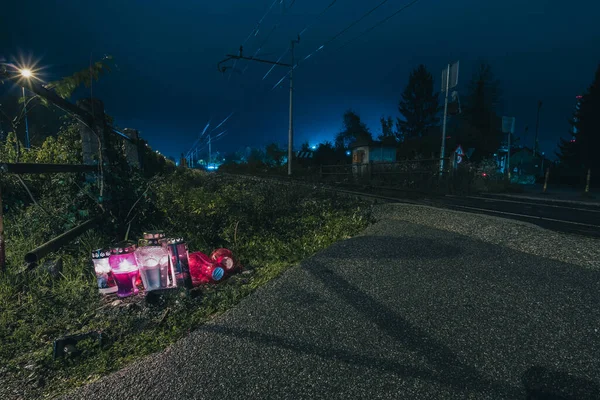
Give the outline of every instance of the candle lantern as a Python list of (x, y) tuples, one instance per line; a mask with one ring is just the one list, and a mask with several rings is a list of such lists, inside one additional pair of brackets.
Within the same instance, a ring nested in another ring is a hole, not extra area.
[(213, 260), (203, 253), (199, 252), (194, 252), (189, 255), (190, 271), (194, 287), (203, 283), (215, 283), (219, 281), (224, 277), (225, 273), (224, 269)]
[(117, 295), (120, 297), (127, 297), (133, 294), (137, 294), (138, 290), (136, 286), (136, 281), (139, 275), (139, 270), (135, 253), (137, 246), (134, 242), (122, 242), (111, 249), (111, 254), (109, 258), (109, 263), (118, 288)]
[(113, 275), (109, 263), (110, 249), (97, 249), (91, 253), (97, 280), (98, 289), (101, 294), (109, 294), (116, 293), (118, 289), (113, 277)]
[(166, 240), (163, 232), (158, 231), (154, 232), (145, 232), (142, 239), (139, 240), (139, 246), (135, 252), (144, 288), (148, 291), (167, 288), (174, 287), (174, 276), (169, 269), (169, 256), (166, 247)]
[(235, 263), (232, 252), (228, 249), (223, 248), (219, 248), (211, 254), (210, 258), (220, 266), (228, 273), (234, 272), (236, 266)]
[(167, 249), (169, 256), (169, 265), (173, 272), (175, 280), (175, 286), (180, 287), (184, 287), (190, 290), (193, 286), (189, 268), (188, 249), (186, 242), (180, 238), (171, 238), (167, 240)]

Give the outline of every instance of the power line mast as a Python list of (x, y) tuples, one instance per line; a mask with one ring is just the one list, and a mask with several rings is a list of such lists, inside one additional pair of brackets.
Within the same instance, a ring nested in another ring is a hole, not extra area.
[(212, 153), (211, 140), (211, 136), (209, 132), (208, 139), (208, 144), (209, 156), (207, 165), (210, 166), (211, 164), (210, 165), (212, 158)]
[(294, 64), (294, 50), (295, 44), (299, 43), (300, 39), (299, 35), (297, 40), (292, 40), (290, 49), (291, 53), (290, 81), (289, 102), (289, 121), (288, 144), (288, 176), (292, 176), (293, 143), (293, 89), (293, 72), (295, 67)]
[(297, 39), (291, 41), (291, 63), (289, 64), (276, 61), (261, 59), (254, 57), (247, 57), (243, 56), (243, 46), (240, 46), (239, 55), (235, 55), (227, 54), (225, 59), (224, 59), (218, 63), (218, 68), (219, 72), (223, 73), (228, 69), (234, 67), (223, 66), (221, 65), (230, 60), (244, 60), (253, 61), (270, 64), (276, 66), (281, 66), (290, 68), (290, 84), (289, 117), (288, 140), (288, 175), (292, 174), (293, 143), (293, 71), (295, 67), (294, 62), (294, 46), (300, 42), (300, 38), (299, 34)]
[(442, 92), (445, 92), (444, 111), (442, 133), (442, 138), (440, 154), (440, 164), (439, 171), (441, 176), (443, 174), (444, 166), (445, 149), (446, 139), (446, 128), (448, 109), (448, 102), (449, 90), (457, 86), (458, 82), (459, 62), (457, 62), (452, 64), (448, 64), (446, 68), (442, 72), (441, 88)]

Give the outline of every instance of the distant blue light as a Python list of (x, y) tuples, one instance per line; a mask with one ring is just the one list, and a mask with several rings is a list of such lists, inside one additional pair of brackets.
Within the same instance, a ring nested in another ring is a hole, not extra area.
[(312, 150), (316, 150), (317, 148), (317, 146), (316, 145), (312, 145), (311, 148)]
[(351, 151), (347, 150), (349, 151), (346, 151), (346, 155), (349, 156), (351, 155)]

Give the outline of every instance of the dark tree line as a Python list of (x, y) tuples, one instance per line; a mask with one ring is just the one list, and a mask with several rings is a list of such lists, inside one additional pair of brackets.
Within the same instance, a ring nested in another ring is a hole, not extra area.
[(579, 103), (574, 112), (571, 120), (571, 124), (574, 129), (569, 139), (560, 139), (558, 155), (561, 162), (565, 167), (580, 172), (588, 170), (592, 170), (592, 175), (597, 176), (600, 172), (600, 156), (598, 156), (598, 149), (600, 149), (600, 64), (595, 73), (594, 80), (579, 100)]

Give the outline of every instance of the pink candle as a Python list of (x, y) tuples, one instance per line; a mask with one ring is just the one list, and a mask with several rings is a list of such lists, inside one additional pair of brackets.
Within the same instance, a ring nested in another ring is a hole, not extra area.
[(132, 242), (124, 242), (119, 244), (111, 249), (111, 254), (109, 258), (109, 263), (118, 288), (117, 295), (120, 297), (126, 297), (135, 294), (139, 291), (136, 286), (136, 281), (139, 275), (139, 270), (135, 256), (136, 244)]

